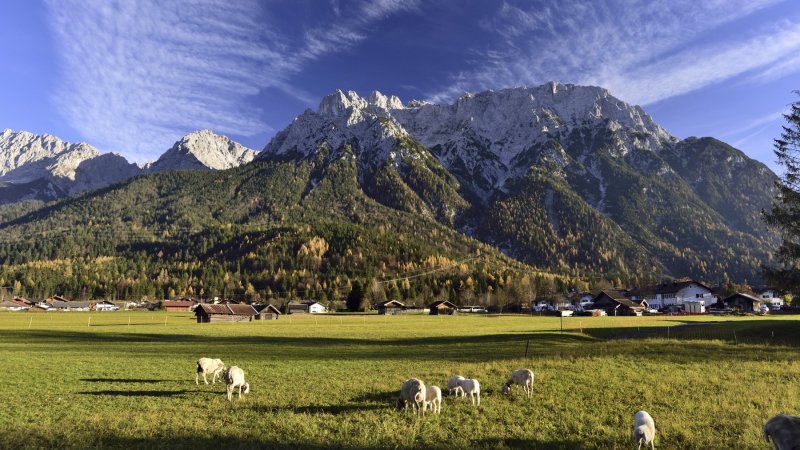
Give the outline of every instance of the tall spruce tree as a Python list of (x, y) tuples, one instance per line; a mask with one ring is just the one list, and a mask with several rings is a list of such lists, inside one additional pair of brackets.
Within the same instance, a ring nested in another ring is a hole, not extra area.
[[(767, 223), (780, 231), (782, 236), (782, 242), (776, 254), (779, 265), (775, 267), (765, 267), (765, 277), (773, 286), (789, 290), (796, 293), (800, 293), (800, 100), (792, 104), (790, 112), (784, 116), (787, 122), (783, 127), (781, 137), (775, 140), (774, 144), (777, 161), (785, 170), (777, 184), (778, 194), (771, 211), (765, 213), (764, 217)], [(795, 92), (800, 96), (800, 91)]]

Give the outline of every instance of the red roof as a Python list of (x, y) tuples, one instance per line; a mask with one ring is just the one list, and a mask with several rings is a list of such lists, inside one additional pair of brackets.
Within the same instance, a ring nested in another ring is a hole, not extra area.
[(163, 307), (190, 307), (194, 305), (194, 302), (189, 300), (167, 300), (162, 303)]

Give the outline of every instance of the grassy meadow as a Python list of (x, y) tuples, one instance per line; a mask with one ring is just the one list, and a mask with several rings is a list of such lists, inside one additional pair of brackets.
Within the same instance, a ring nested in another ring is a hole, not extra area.
[[(633, 448), (630, 438), (633, 413), (643, 408), (652, 414), (658, 431), (655, 447), (680, 449), (737, 448), (770, 448), (760, 435), (764, 421), (777, 412), (800, 415), (800, 320), (794, 316), (758, 317), (578, 317), (561, 319), (553, 317), (497, 316), (283, 316), (277, 321), (230, 324), (196, 324), (190, 313), (113, 312), (63, 313), (0, 313), (0, 358), (6, 370), (0, 388), (0, 447), (11, 448), (523, 448), (608, 449)], [(443, 388), (453, 373), (479, 379), (482, 386), (482, 406), (474, 409), (467, 400), (444, 397), (441, 416), (396, 412), (392, 405), (402, 381), (412, 376)], [(205, 355), (244, 368), (252, 393), (227, 403), (224, 383), (194, 385), (195, 361)], [(517, 388), (511, 397), (499, 392), (510, 371), (525, 367), (536, 373), (533, 398), (527, 400)]]

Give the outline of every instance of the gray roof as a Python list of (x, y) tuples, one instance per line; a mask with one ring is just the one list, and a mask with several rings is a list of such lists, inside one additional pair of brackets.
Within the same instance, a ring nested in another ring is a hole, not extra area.
[(54, 308), (60, 309), (73, 308), (89, 308), (89, 302), (70, 301), (66, 302), (62, 301), (55, 301), (49, 304)]

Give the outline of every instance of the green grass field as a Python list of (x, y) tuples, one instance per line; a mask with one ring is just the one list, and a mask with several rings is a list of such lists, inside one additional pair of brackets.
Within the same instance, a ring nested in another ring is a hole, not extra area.
[[(633, 449), (630, 437), (633, 413), (644, 408), (654, 417), (658, 431), (655, 447), (672, 449), (771, 448), (761, 437), (762, 424), (775, 413), (800, 414), (800, 320), (793, 317), (689, 318), (651, 317), (629, 318), (565, 318), (563, 334), (559, 318), (507, 316), (283, 316), (280, 320), (234, 324), (196, 324), (190, 314), (116, 312), (112, 313), (0, 313), (0, 360), (6, 368), (0, 390), (0, 447), (7, 448), (542, 448)], [(392, 405), (402, 381), (413, 376), (443, 388), (453, 373), (479, 379), (483, 389), (481, 408), (473, 408), (467, 400), (445, 397), (441, 416), (396, 412)], [(201, 356), (217, 357), (243, 368), (252, 387), (251, 394), (227, 403), (224, 384), (194, 385), (194, 362)], [(499, 393), (510, 371), (525, 367), (537, 373), (533, 398)]]

